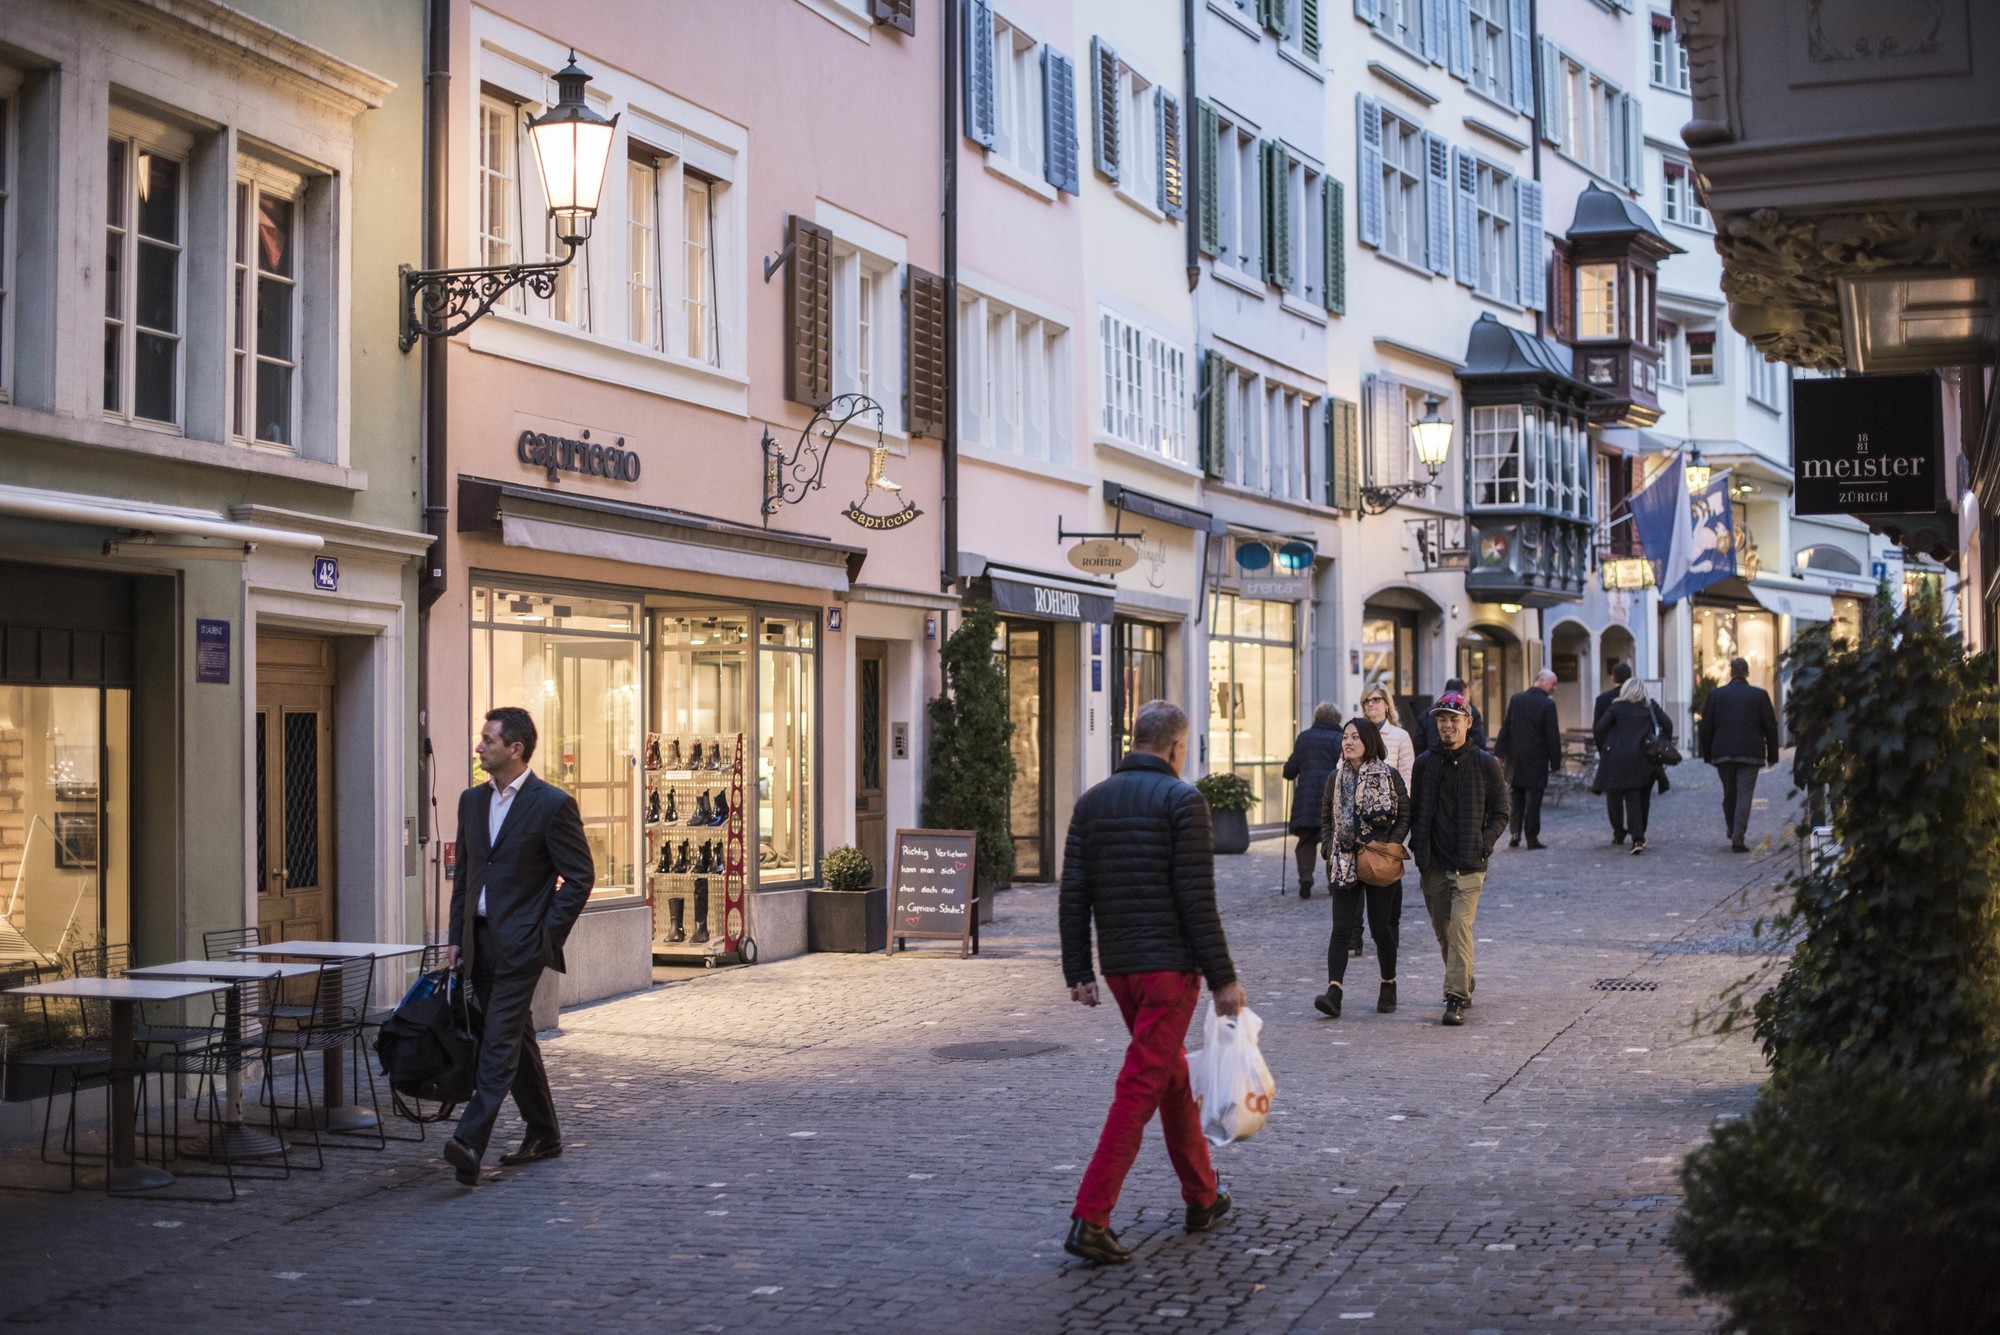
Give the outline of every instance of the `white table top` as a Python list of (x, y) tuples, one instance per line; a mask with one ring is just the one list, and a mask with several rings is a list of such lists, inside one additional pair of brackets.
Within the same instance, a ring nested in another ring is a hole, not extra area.
[(261, 980), (275, 977), (288, 978), (317, 973), (320, 967), (314, 964), (236, 959), (210, 961), (190, 959), (176, 962), (128, 968), (125, 976), (135, 978), (180, 979), (203, 979), (221, 981)]
[(426, 948), (420, 944), (301, 940), (294, 940), (234, 948), (230, 954), (249, 957), (335, 960), (361, 958), (387, 958), (420, 953)]
[(213, 993), (224, 989), (226, 984), (213, 981), (185, 981), (164, 979), (83, 977), (63, 979), (8, 989), (11, 994), (68, 997), (116, 1002), (166, 1001)]

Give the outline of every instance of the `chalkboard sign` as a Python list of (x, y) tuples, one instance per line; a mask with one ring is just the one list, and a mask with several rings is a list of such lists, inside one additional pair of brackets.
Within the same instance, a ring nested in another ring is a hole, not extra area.
[(901, 948), (904, 938), (958, 939), (963, 955), (976, 950), (976, 902), (974, 896), (976, 833), (969, 831), (902, 829), (896, 831), (889, 901), (889, 953)]

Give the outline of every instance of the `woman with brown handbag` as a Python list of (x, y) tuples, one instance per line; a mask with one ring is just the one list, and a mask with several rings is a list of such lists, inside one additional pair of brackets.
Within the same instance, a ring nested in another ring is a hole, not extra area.
[(1395, 964), (1400, 931), (1402, 865), (1408, 855), (1403, 843), (1410, 829), (1410, 799), (1402, 776), (1388, 761), (1379, 729), (1367, 719), (1353, 719), (1343, 727), (1341, 761), (1324, 789), (1321, 826), (1333, 903), (1333, 926), (1328, 948), (1328, 988), (1313, 1000), (1317, 1010), (1330, 1018), (1340, 1017), (1348, 950), (1364, 901), (1382, 978), (1376, 1011), (1386, 1013), (1396, 1010)]

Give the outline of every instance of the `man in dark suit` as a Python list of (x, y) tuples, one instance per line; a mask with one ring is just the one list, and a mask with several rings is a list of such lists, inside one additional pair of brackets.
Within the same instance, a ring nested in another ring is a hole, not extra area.
[(1528, 849), (1537, 850), (1547, 847), (1540, 841), (1541, 807), (1549, 776), (1560, 768), (1562, 755), (1558, 711), (1553, 696), (1557, 680), (1555, 672), (1543, 669), (1531, 687), (1515, 694), (1510, 701), (1494, 748), (1495, 755), (1509, 769), (1512, 795), (1509, 847), (1519, 847), (1525, 829)]
[[(1433, 711), (1428, 709), (1418, 713), (1414, 720), (1418, 735), (1413, 739), (1419, 752), (1438, 749), (1443, 745)], [(1470, 723), (1464, 740), (1475, 748), (1487, 749), (1487, 738), (1482, 711), (1475, 705), (1468, 704)], [(1462, 679), (1453, 677), (1444, 682), (1444, 693), (1455, 693), (1462, 696), (1466, 686)]]
[[(1598, 695), (1595, 700), (1592, 719), (1593, 732), (1615, 702), (1619, 693), (1632, 676), (1632, 669), (1629, 663), (1621, 662), (1612, 667), (1612, 686)], [(1621, 846), (1628, 834), (1624, 824), (1624, 803), (1619, 793), (1604, 790), (1594, 782), (1592, 789), (1594, 793), (1603, 793), (1613, 834), (1613, 846)]]
[(482, 1025), (475, 1089), (443, 1154), (462, 1184), (474, 1185), (503, 1100), (510, 1091), (528, 1129), (521, 1148), (500, 1158), (504, 1166), (558, 1156), (562, 1146), (552, 1096), (534, 1032), (531, 1002), (544, 969), (565, 970), (562, 947), (594, 884), (594, 865), (575, 799), (537, 777), (527, 768), (538, 741), (534, 721), (525, 709), (506, 707), (488, 711), (477, 747), (478, 761), (492, 779), (463, 792), (458, 811), (458, 854), (453, 877), (449, 961), (458, 968), (470, 932), (469, 970)]
[(1611, 707), (1624, 685), (1632, 677), (1632, 668), (1628, 663), (1620, 662), (1612, 670), (1612, 686), (1598, 695), (1595, 700), (1592, 719), (1593, 731), (1597, 723)]
[(1748, 682), (1749, 665), (1740, 657), (1730, 660), (1731, 681), (1711, 691), (1703, 708), (1698, 734), (1700, 758), (1716, 768), (1722, 783), (1723, 809), (1733, 852), (1749, 852), (1745, 837), (1760, 768), (1777, 764), (1781, 741), (1770, 694)]

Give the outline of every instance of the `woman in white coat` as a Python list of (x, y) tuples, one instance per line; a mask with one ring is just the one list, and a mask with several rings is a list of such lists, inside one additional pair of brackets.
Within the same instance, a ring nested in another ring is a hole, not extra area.
[(1412, 778), (1415, 750), (1409, 733), (1401, 726), (1394, 702), (1384, 687), (1378, 684), (1369, 688), (1360, 702), (1363, 715), (1376, 725), (1381, 734), (1388, 760), (1402, 776), (1407, 790)]

